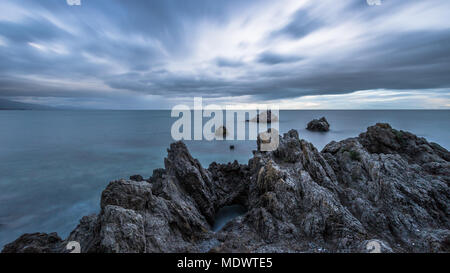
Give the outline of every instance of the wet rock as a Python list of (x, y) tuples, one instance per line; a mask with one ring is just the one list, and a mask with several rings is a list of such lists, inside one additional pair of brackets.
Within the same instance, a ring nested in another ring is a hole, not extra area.
[(325, 132), (329, 131), (330, 125), (326, 119), (327, 118), (323, 117), (319, 119), (315, 119), (311, 121), (307, 124), (307, 129), (311, 131), (314, 131)]

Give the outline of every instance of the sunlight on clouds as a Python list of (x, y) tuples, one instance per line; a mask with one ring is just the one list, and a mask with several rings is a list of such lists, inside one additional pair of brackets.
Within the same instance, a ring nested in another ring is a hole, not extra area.
[(23, 79), (24, 79), (29, 81), (33, 83), (38, 83), (42, 86), (47, 87), (55, 87), (57, 88), (63, 86), (67, 89), (72, 90), (85, 90), (83, 89), (94, 90), (100, 92), (107, 92), (112, 91), (116, 92), (117, 91), (105, 84), (101, 80), (94, 78), (96, 77), (85, 78), (81, 81), (74, 79), (61, 77), (61, 78), (46, 77), (39, 75), (27, 74), (29, 75), (21, 75), (17, 77)]
[(274, 101), (281, 104), (283, 109), (448, 109), (450, 104), (450, 98), (444, 94), (433, 92), (433, 90), (418, 91), (412, 90), (399, 91), (381, 90), (366, 90), (364, 91), (359, 91), (348, 94), (334, 95), (308, 96), (295, 99)]
[(198, 33), (196, 51), (192, 57), (198, 61), (208, 61), (219, 56), (229, 58), (240, 60), (247, 62), (253, 60), (256, 55), (267, 49), (267, 45), (265, 44), (265, 40), (270, 33), (275, 30), (280, 28), (289, 22), (289, 18), (297, 9), (303, 5), (307, 1), (292, 1), (290, 0), (280, 5), (276, 1), (270, 6), (256, 6), (250, 10), (251, 13), (247, 10), (235, 15), (232, 21), (225, 25), (215, 25), (210, 22), (203, 22)]
[[(365, 90), (354, 92), (349, 94), (308, 96), (292, 99), (287, 99), (264, 101), (255, 101), (252, 96), (226, 97), (211, 99), (203, 98), (204, 104), (216, 104), (223, 107), (228, 106), (236, 110), (255, 109), (261, 105), (278, 105), (280, 109), (293, 110), (300, 110), (305, 109), (309, 110), (326, 109), (450, 109), (450, 96), (443, 90), (433, 90), (419, 91), (413, 90), (401, 91), (379, 90)], [(187, 105), (192, 104), (192, 98), (179, 98), (179, 102), (183, 102)]]
[[(294, 99), (287, 99), (264, 101), (255, 101), (252, 96), (229, 97), (213, 98), (203, 98), (204, 105), (211, 104), (221, 105), (221, 107), (230, 106), (230, 109), (238, 110), (255, 109), (259, 106), (264, 105), (278, 105), (280, 109), (295, 110), (299, 110), (306, 109), (310, 110), (319, 109), (450, 109), (450, 96), (442, 90), (431, 90), (419, 91), (413, 90), (401, 91), (379, 90), (366, 90), (354, 92), (349, 94), (331, 95), (306, 96)], [(178, 103), (189, 105), (193, 104), (192, 98), (187, 97), (183, 98), (178, 98)]]
[(21, 21), (27, 17), (29, 17), (31, 14), (28, 10), (12, 3), (7, 1), (0, 1), (0, 22), (2, 21), (16, 23)]
[(65, 14), (63, 18), (58, 18), (58, 16), (46, 10), (41, 10), (40, 12), (40, 16), (46, 20), (60, 29), (72, 35), (78, 35), (82, 34), (80, 30), (77, 28), (77, 24), (72, 24), (69, 22), (73, 22), (76, 21), (76, 17), (69, 13), (70, 14)]
[[(388, 1), (377, 7), (364, 6), (365, 1), (307, 0), (253, 1), (206, 4), (199, 1), (190, 2), (185, 5), (174, 5), (166, 1), (151, 3), (124, 1), (93, 2), (75, 9), (68, 6), (24, 0), (20, 6), (14, 0), (0, 1), (0, 51), (5, 77), (23, 79), (15, 89), (28, 96), (30, 83), (44, 94), (48, 85), (62, 93), (76, 94), (75, 89), (96, 99), (100, 96), (126, 93), (150, 107), (171, 104), (164, 96), (174, 102), (191, 101), (194, 96), (205, 96), (204, 100), (216, 104), (247, 108), (262, 103), (278, 103), (282, 109), (327, 109), (422, 108), (448, 108), (450, 104), (448, 93), (431, 88), (448, 87), (448, 44), (450, 1), (440, 0), (400, 2)], [(111, 105), (124, 108), (137, 106), (135, 100), (123, 100), (118, 97)]]
[(43, 46), (39, 44), (36, 43), (28, 42), (28, 45), (32, 47), (42, 51), (46, 51), (47, 49)]
[(129, 33), (122, 33), (115, 30), (106, 30), (101, 33), (101, 35), (108, 40), (124, 44), (129, 44), (134, 46), (138, 46), (156, 49), (159, 53), (166, 57), (169, 57), (169, 53), (161, 42), (161, 41), (153, 37), (147, 36), (141, 34)]
[(69, 54), (68, 50), (66, 48), (63, 44), (55, 44), (57, 43), (51, 44), (40, 44), (33, 42), (28, 42), (28, 45), (40, 51), (48, 53), (55, 53), (59, 55), (65, 55)]
[(450, 13), (450, 1), (423, 1), (412, 5), (408, 5), (403, 9), (388, 17), (383, 17), (383, 20), (379, 20), (374, 26), (378, 26), (379, 29), (390, 29), (394, 31), (402, 31), (425, 30), (427, 31), (432, 30), (450, 29), (450, 20), (447, 18)]

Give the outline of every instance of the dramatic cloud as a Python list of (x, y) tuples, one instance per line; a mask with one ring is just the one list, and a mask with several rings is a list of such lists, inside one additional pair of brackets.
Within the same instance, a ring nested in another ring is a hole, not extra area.
[(450, 1), (440, 0), (381, 1), (381, 5), (369, 6), (366, 0), (335, 1), (293, 0), (230, 0), (226, 1), (192, 0), (143, 1), (139, 0), (81, 0), (81, 6), (68, 6), (65, 0), (3, 0), (0, 4), (0, 97), (19, 101), (64, 106), (102, 108), (167, 108), (180, 102), (192, 100), (192, 96), (204, 96), (206, 101), (228, 104), (232, 103), (249, 105), (262, 102), (275, 102), (290, 108), (340, 108), (344, 99), (352, 100), (352, 108), (449, 108), (450, 68)]

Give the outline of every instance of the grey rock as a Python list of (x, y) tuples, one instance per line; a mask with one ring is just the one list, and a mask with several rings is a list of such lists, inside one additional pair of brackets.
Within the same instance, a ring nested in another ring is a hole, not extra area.
[(99, 248), (100, 252), (107, 253), (143, 253), (146, 249), (146, 241), (144, 223), (144, 219), (142, 215), (134, 210), (122, 208), (122, 207), (108, 205), (103, 209), (100, 220), (101, 224), (99, 233), (100, 243)]
[(144, 178), (140, 175), (132, 175), (134, 176), (130, 176), (130, 180), (136, 181), (139, 182), (144, 181)]
[(5, 245), (1, 253), (49, 253), (62, 252), (62, 239), (55, 233), (46, 234), (44, 233), (35, 233), (31, 234), (25, 234), (21, 236), (16, 240), (12, 243)]
[[(65, 247), (70, 240), (80, 242), (82, 252), (108, 252), (112, 253), (155, 252), (253, 252), (257, 253), (278, 252), (372, 252), (376, 246), (380, 252), (450, 252), (450, 223), (449, 152), (438, 145), (409, 133), (393, 129), (387, 124), (376, 124), (358, 137), (330, 143), (320, 152), (309, 142), (299, 139), (297, 131), (292, 130), (280, 137), (278, 150), (268, 152), (254, 151), (254, 157), (246, 164), (233, 163), (223, 164), (213, 163), (206, 169), (192, 157), (183, 142), (173, 143), (168, 151), (164, 169), (156, 169), (147, 181), (120, 180), (111, 182), (102, 193), (100, 214), (82, 218), (79, 224), (64, 242), (55, 234), (26, 234), (5, 247), (2, 252), (66, 252)], [(211, 231), (217, 213), (223, 206), (240, 205), (246, 208), (246, 213), (231, 220), (218, 232)]]
[(262, 112), (251, 119), (249, 121), (247, 118), (246, 122), (250, 122), (263, 123), (271, 124), (273, 122), (278, 122), (279, 120), (278, 116), (270, 110), (267, 111), (263, 112)]
[(330, 125), (326, 119), (327, 118), (323, 117), (319, 119), (315, 119), (311, 121), (307, 124), (307, 129), (311, 131), (317, 131), (324, 132), (329, 131)]

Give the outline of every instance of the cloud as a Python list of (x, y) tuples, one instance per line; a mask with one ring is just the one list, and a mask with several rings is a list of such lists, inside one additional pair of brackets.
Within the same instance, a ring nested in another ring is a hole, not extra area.
[(270, 38), (274, 38), (274, 36), (285, 35), (291, 38), (297, 38), (295, 39), (301, 38), (318, 29), (324, 25), (319, 18), (314, 18), (309, 15), (307, 9), (298, 9), (292, 17), (290, 22), (287, 25), (271, 34)]
[(261, 54), (260, 54), (258, 58), (258, 62), (270, 65), (273, 65), (283, 63), (293, 63), (301, 60), (302, 58), (297, 56), (283, 55), (278, 54), (270, 52), (265, 52)]
[(242, 61), (230, 59), (225, 58), (221, 57), (217, 57), (215, 61), (217, 66), (222, 67), (239, 67), (244, 65), (244, 63)]
[[(0, 2), (0, 10), (5, 10), (0, 19), (0, 97), (32, 98), (48, 104), (69, 103), (105, 108), (127, 108), (176, 104), (179, 100), (199, 96), (223, 102), (241, 100), (253, 102), (296, 100), (305, 96), (319, 96), (328, 100), (328, 95), (347, 94), (363, 90), (373, 90), (362, 94), (376, 100), (369, 105), (379, 108), (389, 104), (375, 93), (388, 90), (414, 97), (412, 90), (435, 93), (434, 102), (449, 105), (443, 93), (435, 91), (450, 89), (450, 21), (446, 19), (450, 11), (450, 2), (443, 0), (417, 1), (383, 1), (381, 6), (370, 6), (364, 1), (314, 1), (310, 0), (212, 1), (205, 0), (165, 1), (114, 0), (84, 1), (81, 6), (73, 7), (60, 0), (38, 1), (24, 0), (18, 1), (6, 0)], [(413, 100), (398, 100), (408, 107), (414, 107)]]

